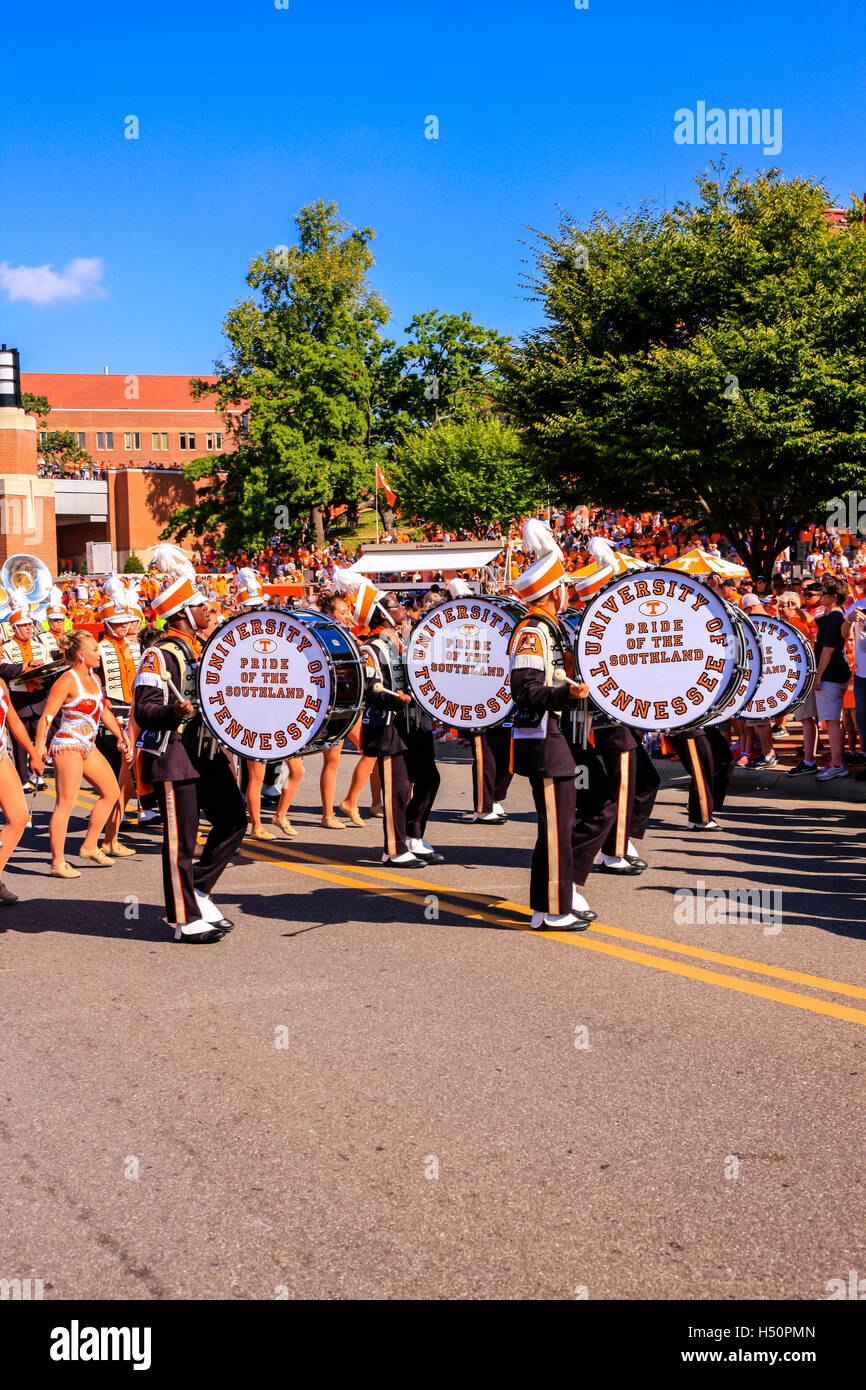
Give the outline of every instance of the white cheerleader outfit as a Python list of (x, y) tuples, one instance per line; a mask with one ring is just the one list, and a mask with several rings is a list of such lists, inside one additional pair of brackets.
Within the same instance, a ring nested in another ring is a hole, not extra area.
[(52, 758), (59, 752), (74, 751), (86, 758), (94, 747), (105, 699), (102, 687), (97, 677), (93, 676), (98, 688), (98, 693), (85, 691), (78, 673), (73, 669), (72, 673), (78, 688), (78, 694), (65, 702), (61, 707), (61, 723), (50, 745), (49, 753)]

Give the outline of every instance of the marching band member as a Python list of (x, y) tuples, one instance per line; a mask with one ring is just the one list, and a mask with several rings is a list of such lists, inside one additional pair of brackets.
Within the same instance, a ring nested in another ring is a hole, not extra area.
[[(601, 710), (593, 709), (592, 734), (595, 750), (603, 765), (607, 780), (605, 795), (615, 805), (615, 819), (600, 849), (596, 871), (628, 877), (642, 873), (648, 865), (638, 853), (634, 841), (643, 839), (653, 809), (660, 784), (660, 779), (639, 733)], [(597, 574), (590, 575), (587, 582), (576, 581), (575, 592), (578, 600), (586, 597), (615, 575), (615, 552), (603, 539), (593, 536), (587, 548), (598, 569)]]
[[(194, 707), (195, 666), (201, 652), (200, 635), (211, 623), (206, 597), (197, 591), (195, 571), (182, 549), (164, 543), (155, 549), (152, 563), (168, 580), (167, 587), (153, 599), (153, 614), (168, 621), (142, 659), (134, 685), (133, 714), (141, 734), (143, 778), (156, 788), (163, 821), (163, 883), (168, 924), (175, 927), (175, 940), (191, 944), (210, 944), (221, 940), (233, 925), (212, 901), (210, 893), (245, 836), (247, 821), (243, 800), (227, 756), (206, 731)], [(212, 824), (200, 861), (193, 863), (201, 809)]]
[[(364, 822), (357, 808), (358, 797), (376, 765), (375, 760), (364, 756), (360, 746), (362, 721), (360, 717), (355, 725), (349, 732), (348, 736), (360, 754), (353, 770), (349, 789), (339, 809), (346, 815), (350, 824), (356, 826), (363, 826)], [(323, 813), (321, 823), (322, 827), (331, 829), (344, 828), (347, 824), (335, 815), (333, 805), (340, 759), (344, 740), (330, 748), (323, 750), (320, 780), (320, 792)], [(348, 605), (342, 595), (335, 593), (323, 597), (319, 602), (319, 610), (352, 631), (352, 617)]]
[[(23, 668), (50, 663), (59, 654), (56, 641), (42, 630), (36, 631), (27, 598), (12, 595), (12, 608), (9, 616), (12, 638), (3, 646), (3, 662), (13, 664), (23, 663)], [(46, 703), (46, 690), (41, 684), (26, 681), (26, 672), (9, 680), (9, 688), (13, 707), (31, 739), (35, 739), (37, 728)], [(46, 784), (40, 774), (32, 774), (28, 771), (26, 751), (17, 740), (12, 746), (15, 766), (25, 791), (44, 788)]]
[(406, 610), (393, 595), (380, 592), (362, 574), (336, 569), (335, 578), (343, 592), (355, 594), (353, 617), (358, 626), (370, 628), (370, 634), (362, 643), (367, 680), (362, 729), (362, 749), (365, 755), (377, 758), (383, 793), (384, 864), (402, 868), (417, 868), (445, 862), (423, 835), (440, 781), (432, 733), (432, 721), (415, 706), (409, 691), (399, 626), (406, 617)]
[[(0, 678), (0, 808), (5, 818), (0, 846), (0, 874), (5, 867), (29, 822), (28, 811), (23, 787), (7, 748), (5, 736), (7, 729), (15, 740), (21, 744), (28, 756), (34, 772), (41, 773), (44, 765), (43, 759), (37, 757), (36, 750), (14, 708), (5, 682)], [(0, 879), (0, 902), (10, 904), (17, 902), (19, 898)]]
[[(247, 774), (246, 797), (246, 806), (251, 824), (249, 831), (250, 837), (261, 840), (274, 840), (274, 834), (261, 823), (261, 797), (267, 763), (246, 758), (244, 762)], [(235, 613), (263, 605), (265, 599), (263, 587), (256, 572), (247, 566), (239, 570), (235, 577)]]
[(36, 753), (39, 760), (44, 762), (48, 730), (55, 716), (60, 713), (61, 721), (48, 750), (54, 767), (56, 788), (56, 805), (50, 821), (51, 876), (74, 879), (81, 875), (65, 861), (65, 842), (69, 819), (84, 776), (99, 794), (93, 807), (80, 856), (102, 867), (112, 867), (114, 862), (98, 846), (99, 837), (120, 792), (114, 773), (96, 744), (100, 722), (104, 722), (115, 738), (124, 757), (131, 761), (132, 748), (107, 703), (96, 672), (101, 661), (96, 640), (87, 630), (79, 630), (63, 634), (60, 650), (70, 663), (70, 670), (56, 679), (49, 692), (37, 727)]
[[(98, 645), (103, 686), (113, 712), (128, 734), (136, 668), (141, 655), (136, 635), (139, 624), (134, 611), (135, 593), (114, 572), (105, 579), (103, 586), (104, 600), (97, 613), (103, 623), (104, 634)], [(120, 755), (112, 741), (101, 732), (96, 742), (118, 779), (120, 794), (106, 825), (103, 852), (112, 857), (127, 857), (135, 854), (135, 850), (118, 842), (118, 835), (128, 803), (135, 791), (135, 779), (132, 765)]]
[(609, 800), (598, 806), (581, 806), (581, 819), (578, 825), (577, 757), (583, 768), (592, 755), (588, 750), (579, 754), (563, 732), (562, 721), (570, 701), (587, 698), (590, 689), (583, 683), (568, 684), (555, 678), (555, 672), (569, 667), (570, 641), (557, 619), (569, 602), (563, 555), (545, 523), (531, 518), (523, 527), (523, 547), (539, 557), (513, 581), (515, 590), (530, 606), (529, 614), (518, 622), (510, 640), (514, 772), (528, 778), (538, 816), (538, 834), (532, 861), (530, 891), (531, 929), (584, 930), (595, 917), (581, 892), (596, 852), (609, 831), (614, 811)]
[(733, 755), (726, 739), (717, 727), (711, 725), (689, 734), (671, 735), (670, 740), (690, 779), (688, 803), (688, 829), (699, 831), (714, 831), (721, 828), (714, 818), (714, 811), (722, 809), (733, 770)]
[[(480, 824), (503, 825), (507, 818), (502, 804), (512, 780), (510, 768), (511, 754), (511, 719), (487, 729), (472, 730), (469, 735), (472, 752), (473, 813), (471, 819)], [(457, 576), (448, 583), (451, 599), (476, 597), (469, 585)]]
[(60, 653), (59, 640), (66, 628), (67, 613), (63, 601), (63, 594), (58, 585), (52, 585), (49, 592), (49, 600), (46, 615), (46, 619), (48, 626), (46, 635), (50, 644), (53, 642), (56, 649), (55, 656), (59, 657)]

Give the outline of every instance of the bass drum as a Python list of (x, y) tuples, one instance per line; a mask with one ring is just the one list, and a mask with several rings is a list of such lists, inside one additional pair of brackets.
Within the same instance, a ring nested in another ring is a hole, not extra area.
[(811, 645), (799, 630), (784, 620), (766, 615), (757, 615), (751, 620), (756, 632), (762, 649), (762, 669), (761, 678), (753, 695), (741, 708), (738, 717), (747, 722), (763, 722), (793, 710), (803, 702), (811, 691), (815, 681), (815, 659)]
[(739, 717), (744, 705), (752, 699), (758, 687), (761, 678), (763, 661), (761, 643), (753, 622), (745, 613), (737, 609), (732, 605), (728, 605), (733, 617), (742, 629), (745, 645), (747, 666), (733, 695), (714, 717), (708, 720), (707, 724), (717, 725)]
[(739, 685), (747, 668), (744, 632), (723, 598), (691, 576), (649, 568), (615, 577), (588, 601), (580, 617), (574, 649), (578, 677), (590, 687), (590, 699), (603, 715), (639, 730), (677, 733), (705, 725), (725, 705)]
[(348, 734), (362, 711), (365, 687), (363, 661), (355, 638), (333, 618), (311, 610), (269, 605), (237, 613), (222, 622), (205, 643), (197, 668), (198, 701), (203, 721), (222, 745), (239, 755), (258, 761), (270, 761), (332, 747)]
[(470, 597), (448, 600), (426, 611), (413, 626), (404, 650), (408, 682), (417, 705), (432, 717), (452, 728), (477, 730), (494, 727), (510, 716), (513, 704), (509, 681), (510, 663), (508, 645), (516, 624), (528, 611), (521, 602), (504, 596), (491, 599)]

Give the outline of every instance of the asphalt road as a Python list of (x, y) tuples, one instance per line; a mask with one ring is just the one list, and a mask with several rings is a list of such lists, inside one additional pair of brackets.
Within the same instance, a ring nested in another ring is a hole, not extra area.
[[(174, 944), (161, 918), (157, 838), (132, 832), (139, 856), (105, 871), (76, 860), (83, 877), (70, 885), (47, 876), (47, 797), (5, 877), (23, 901), (0, 915), (3, 1107), (0, 1129), (0, 1277), (42, 1278), (47, 1298), (288, 1298), (824, 1299), (829, 1280), (866, 1272), (863, 1184), (866, 987), (862, 885), (865, 811), (833, 800), (801, 802), (738, 786), (715, 837), (688, 832), (679, 766), (664, 765), (665, 785), (644, 848), (651, 869), (635, 880), (591, 875), (587, 892), (600, 920), (583, 935), (530, 934), (526, 904), (534, 819), (526, 784), (514, 781), (504, 828), (471, 825), (469, 766), (443, 762), (443, 783), (428, 833), (448, 862), (417, 876), (382, 869), (379, 820), (337, 833), (318, 828), (317, 759), (311, 759), (292, 815), (302, 837), (263, 847), (248, 841), (215, 894), (237, 927), (220, 945), (194, 950)], [(740, 887), (766, 892), (764, 920), (724, 904), (676, 894)]]

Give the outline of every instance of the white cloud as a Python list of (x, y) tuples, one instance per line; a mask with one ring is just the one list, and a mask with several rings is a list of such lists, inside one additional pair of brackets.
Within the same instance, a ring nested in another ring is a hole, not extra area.
[(6, 262), (0, 263), (0, 289), (4, 290), (11, 301), (22, 300), (41, 305), (63, 300), (76, 300), (95, 297), (106, 297), (107, 293), (102, 285), (103, 263), (101, 258), (79, 258), (72, 259), (61, 271), (55, 271), (50, 264), (12, 267)]

